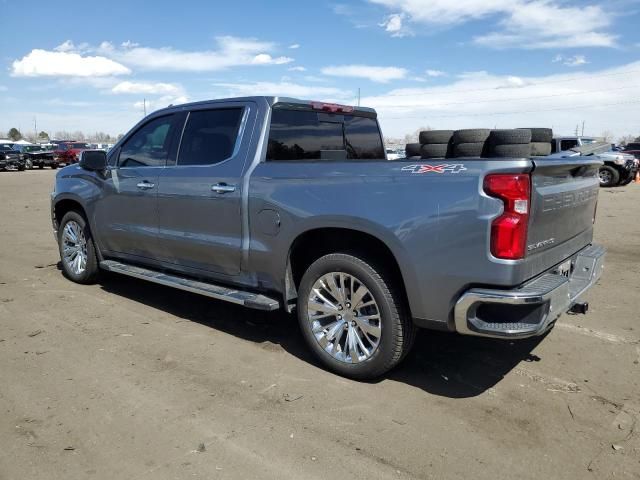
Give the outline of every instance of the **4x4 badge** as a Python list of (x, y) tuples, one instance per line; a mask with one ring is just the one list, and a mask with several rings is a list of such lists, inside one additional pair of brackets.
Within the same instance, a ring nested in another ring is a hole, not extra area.
[(414, 174), (435, 173), (441, 174), (446, 173), (459, 173), (463, 171), (467, 170), (464, 164), (441, 164), (439, 165), (410, 165), (402, 168), (402, 171), (410, 172)]

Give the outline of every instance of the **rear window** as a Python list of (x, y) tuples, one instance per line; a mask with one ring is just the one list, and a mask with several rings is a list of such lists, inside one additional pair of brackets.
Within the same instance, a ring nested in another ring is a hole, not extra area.
[(182, 138), (178, 160), (178, 165), (210, 165), (222, 162), (232, 156), (237, 139), (243, 112), (243, 108), (214, 109), (213, 110), (195, 111), (190, 113)]
[(377, 121), (373, 118), (312, 111), (273, 109), (267, 155), (267, 160), (274, 161), (352, 160), (386, 159)]

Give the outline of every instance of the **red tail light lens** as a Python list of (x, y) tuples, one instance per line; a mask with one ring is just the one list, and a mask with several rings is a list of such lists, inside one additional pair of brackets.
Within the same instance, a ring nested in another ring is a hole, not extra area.
[(525, 257), (530, 205), (530, 176), (526, 174), (493, 174), (485, 177), (484, 190), (490, 196), (501, 199), (504, 204), (504, 213), (493, 221), (491, 231), (491, 252), (493, 256), (503, 259), (521, 259)]

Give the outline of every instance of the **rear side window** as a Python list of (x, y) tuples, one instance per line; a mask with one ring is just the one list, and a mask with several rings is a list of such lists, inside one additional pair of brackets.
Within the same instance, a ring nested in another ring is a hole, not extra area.
[(344, 125), (347, 150), (349, 159), (360, 159), (364, 160), (379, 159), (385, 159), (384, 149), (378, 125), (374, 119), (366, 117), (346, 116)]
[(267, 160), (272, 161), (337, 160), (384, 159), (385, 155), (377, 123), (374, 118), (310, 111), (273, 109), (267, 154)]
[(219, 163), (231, 157), (234, 151), (243, 114), (243, 108), (222, 109), (195, 111), (190, 113), (182, 138), (178, 160), (178, 165), (211, 165)]
[(172, 134), (171, 136), (174, 116), (170, 115), (151, 120), (133, 134), (122, 147), (119, 156), (119, 167), (150, 167), (164, 166), (168, 157)]

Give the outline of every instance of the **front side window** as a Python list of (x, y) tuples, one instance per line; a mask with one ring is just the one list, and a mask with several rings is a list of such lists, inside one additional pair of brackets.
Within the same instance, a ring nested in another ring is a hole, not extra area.
[(180, 144), (180, 151), (178, 157), (178, 165), (211, 165), (219, 163), (231, 157), (235, 148), (244, 108), (228, 108), (211, 110), (193, 111), (189, 115)]
[(561, 143), (561, 151), (565, 151), (574, 148), (578, 145), (578, 141), (576, 140), (562, 140)]
[(292, 160), (301, 161), (308, 160), (313, 161), (385, 159), (384, 148), (377, 123), (374, 118), (301, 110), (273, 109), (267, 155), (267, 161), (283, 161)]
[(173, 120), (173, 115), (160, 117), (150, 121), (133, 134), (125, 143), (121, 149), (119, 157), (119, 167), (150, 167), (164, 166), (168, 157), (171, 140), (171, 136)]

